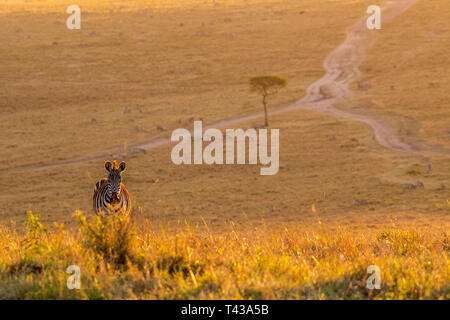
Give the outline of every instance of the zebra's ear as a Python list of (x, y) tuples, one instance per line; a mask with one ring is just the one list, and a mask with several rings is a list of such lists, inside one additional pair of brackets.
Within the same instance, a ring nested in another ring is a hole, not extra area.
[(125, 162), (121, 162), (119, 166), (120, 171), (124, 171), (126, 167), (126, 163)]
[(111, 168), (112, 165), (110, 161), (106, 161), (105, 164), (105, 169), (109, 172)]

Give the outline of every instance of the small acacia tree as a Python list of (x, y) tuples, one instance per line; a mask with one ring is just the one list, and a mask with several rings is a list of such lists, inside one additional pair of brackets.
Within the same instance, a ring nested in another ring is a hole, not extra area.
[(267, 97), (274, 94), (278, 93), (279, 90), (287, 86), (287, 80), (279, 76), (269, 75), (267, 76), (258, 76), (250, 78), (250, 90), (253, 92), (257, 92), (262, 95), (262, 101), (264, 106), (265, 118), (265, 126), (268, 127), (269, 125), (268, 121), (267, 102)]

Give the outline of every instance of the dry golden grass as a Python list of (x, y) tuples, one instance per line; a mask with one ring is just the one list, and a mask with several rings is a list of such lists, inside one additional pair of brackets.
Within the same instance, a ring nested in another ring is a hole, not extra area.
[[(449, 122), (450, 113), (448, 88), (450, 84), (447, 56), (440, 53), (447, 51), (450, 45), (447, 35), (450, 30), (447, 22), (450, 17), (450, 7), (447, 1), (437, 0), (433, 1), (420, 1), (403, 14), (383, 25), (382, 30), (375, 33), (376, 40), (361, 67), (362, 77), (351, 86), (355, 94), (352, 98), (339, 104), (339, 108), (350, 109), (354, 112), (371, 115), (392, 125), (405, 141), (421, 149), (430, 147), (441, 152), (447, 150), (447, 156), (430, 155), (426, 156), (389, 153), (393, 168), (385, 172), (381, 178), (387, 183), (412, 183), (420, 179), (428, 188), (437, 189), (443, 184), (449, 187), (450, 170), (448, 156), (450, 147)], [(371, 86), (362, 91), (359, 87), (360, 82)], [(432, 171), (427, 173), (427, 163), (432, 163)], [(446, 224), (449, 220), (448, 213), (442, 217)], [(448, 191), (442, 190), (443, 197), (449, 198)]]
[[(65, 30), (64, 15), (40, 10), (34, 15), (18, 12), (1, 15), (0, 36), (9, 47), (1, 53), (0, 80), (7, 93), (0, 102), (7, 120), (0, 122), (2, 156), (1, 167), (7, 169), (26, 164), (41, 163), (104, 152), (120, 153), (126, 145), (158, 135), (167, 136), (173, 128), (192, 126), (191, 118), (203, 119), (206, 124), (222, 119), (261, 111), (260, 98), (248, 91), (248, 78), (255, 74), (273, 73), (288, 77), (288, 88), (270, 100), (271, 110), (302, 97), (306, 86), (322, 75), (322, 60), (345, 36), (345, 29), (361, 17), (367, 1), (303, 1), (274, 1), (269, 3), (254, 2), (229, 6), (140, 10), (122, 9), (116, 4), (111, 14), (98, 7), (89, 10), (80, 33)], [(261, 177), (256, 166), (174, 166), (170, 160), (170, 147), (161, 147), (146, 154), (128, 155), (129, 169), (125, 174), (125, 181), (138, 207), (157, 225), (205, 219), (211, 226), (220, 228), (227, 218), (242, 222), (285, 224), (299, 221), (307, 226), (311, 218), (309, 206), (315, 202), (329, 223), (372, 228), (400, 221), (426, 226), (434, 222), (449, 223), (447, 193), (436, 189), (448, 179), (449, 162), (434, 162), (432, 174), (426, 174), (423, 159), (397, 155), (384, 150), (373, 141), (371, 131), (363, 125), (307, 111), (298, 112), (271, 117), (272, 126), (281, 130), (281, 171), (274, 177)], [(25, 209), (44, 213), (42, 220), (71, 223), (70, 216), (74, 208), (90, 212), (92, 189), (96, 180), (104, 176), (103, 161), (21, 172), (2, 171), (1, 188), (9, 191), (0, 193), (0, 214), (3, 221), (15, 220), (19, 224), (26, 218)], [(403, 191), (400, 184), (423, 180), (426, 190)], [(356, 206), (354, 200), (367, 200), (368, 206)], [(162, 124), (169, 130), (161, 133), (155, 128)], [(336, 141), (329, 141), (328, 135), (336, 135)], [(237, 125), (246, 128), (255, 122)], [(109, 18), (120, 20), (115, 26)], [(146, 131), (134, 131), (138, 126)], [(132, 113), (123, 113), (127, 107)]]
[[(300, 3), (296, 1), (239, 3), (234, 6), (200, 6), (196, 8), (153, 9), (153, 4), (147, 4), (148, 10), (125, 10), (115, 3), (111, 12), (95, 7), (86, 10), (81, 31), (69, 31), (65, 25), (65, 11), (32, 14), (22, 13), (8, 13), (0, 16), (0, 38), (6, 46), (0, 57), (4, 62), (0, 68), (0, 84), (7, 93), (0, 105), (8, 116), (0, 128), (5, 138), (0, 146), (4, 151), (0, 169), (69, 158), (117, 148), (161, 134), (156, 128), (160, 124), (171, 130), (189, 124), (191, 118), (202, 119), (209, 124), (221, 119), (253, 113), (261, 109), (259, 97), (248, 90), (248, 80), (251, 76), (268, 73), (279, 73), (289, 79), (289, 88), (271, 101), (272, 108), (285, 105), (301, 97), (307, 85), (323, 74), (322, 60), (343, 39), (346, 26), (354, 21), (359, 15), (349, 15), (344, 19), (334, 19), (335, 28), (322, 28), (336, 14), (344, 15), (349, 10), (357, 12), (363, 10), (363, 3), (356, 5), (351, 1), (342, 3), (330, 2), (322, 9), (313, 0)], [(322, 37), (309, 37), (318, 32)], [(127, 108), (131, 110), (130, 114), (123, 112)]]
[[(294, 225), (288, 229), (277, 231), (265, 227), (249, 230), (230, 225), (231, 231), (220, 234), (209, 231), (206, 225), (202, 228), (194, 228), (188, 225), (181, 229), (154, 232), (149, 224), (136, 230), (127, 218), (111, 216), (108, 222), (97, 218), (90, 222), (78, 212), (80, 231), (67, 231), (62, 225), (50, 229), (41, 224), (37, 217), (29, 213), (28, 227), (23, 235), (4, 228), (0, 228), (0, 245), (3, 249), (0, 258), (0, 298), (5, 299), (251, 299), (450, 299), (450, 235), (447, 230), (436, 228), (429, 230), (410, 228), (404, 229), (392, 228), (372, 233), (351, 231), (345, 228), (331, 230), (325, 225), (317, 223), (306, 232), (298, 230)], [(371, 265), (377, 265), (381, 272), (381, 290), (366, 289), (367, 269)], [(69, 275), (64, 272), (69, 265), (79, 265), (81, 277), (80, 290), (69, 290), (66, 285)]]
[[(316, 114), (306, 113), (295, 119), (287, 115), (272, 117), (272, 124), (280, 129), (280, 172), (274, 176), (260, 176), (258, 166), (241, 165), (231, 166), (175, 166), (170, 159), (171, 146), (163, 147), (152, 153), (130, 155), (126, 157), (128, 170), (123, 173), (124, 182), (133, 198), (135, 208), (142, 207), (146, 218), (150, 219), (155, 226), (183, 223), (187, 220), (195, 223), (205, 219), (211, 227), (222, 228), (223, 222), (231, 219), (238, 223), (270, 223), (276, 226), (299, 222), (308, 227), (312, 218), (310, 207), (314, 202), (328, 224), (349, 225), (355, 228), (374, 228), (386, 226), (395, 221), (417, 226), (448, 225), (450, 207), (447, 202), (448, 197), (445, 191), (437, 190), (426, 185), (425, 189), (404, 191), (400, 182), (394, 183), (386, 182), (383, 175), (393, 169), (389, 157), (373, 142), (370, 132), (362, 125)], [(102, 160), (66, 167), (41, 169), (31, 172), (17, 172), (4, 174), (1, 183), (14, 180), (14, 184), (8, 185), (9, 195), (2, 195), (2, 220), (22, 222), (26, 217), (24, 210), (31, 209), (43, 213), (42, 220), (47, 223), (53, 221), (72, 224), (71, 215), (75, 207), (91, 213), (91, 199), (95, 181), (106, 174)], [(411, 175), (411, 179), (419, 180), (426, 176), (425, 172)], [(367, 205), (358, 206), (353, 201), (358, 200), (367, 200)], [(35, 187), (42, 185), (41, 178), (45, 177), (45, 189)], [(433, 170), (449, 171), (448, 165)], [(336, 141), (329, 141), (328, 136), (336, 134)], [(319, 136), (315, 130), (319, 124), (322, 130)], [(244, 129), (251, 124), (243, 124)], [(271, 205), (276, 209), (272, 213)]]
[(449, 57), (442, 53), (447, 51), (450, 47), (449, 33), (450, 5), (446, 0), (434, 0), (432, 1), (420, 1), (402, 15), (383, 25), (382, 31), (376, 33), (377, 39), (368, 56), (361, 67), (362, 76), (359, 82), (369, 82), (372, 87), (365, 91), (358, 90), (356, 82), (353, 88), (357, 93), (354, 98), (353, 104), (342, 104), (362, 112), (372, 113), (394, 124), (407, 141), (413, 141), (421, 140), (428, 143), (437, 144), (444, 148), (450, 149), (450, 136), (444, 136), (450, 129), (449, 123), (450, 95), (448, 88), (450, 84), (450, 75), (448, 71)]
[[(128, 233), (137, 257), (125, 271), (104, 265), (105, 257), (99, 257), (71, 215), (76, 208), (91, 213), (91, 198), (95, 182), (105, 175), (103, 160), (33, 170), (11, 171), (16, 167), (109, 152), (112, 158), (134, 143), (169, 134), (178, 127), (192, 128), (192, 119), (203, 119), (205, 125), (224, 119), (262, 111), (259, 95), (249, 93), (248, 80), (253, 75), (278, 74), (288, 79), (288, 87), (270, 100), (270, 111), (302, 98), (308, 85), (323, 76), (322, 60), (344, 39), (346, 29), (363, 16), (370, 1), (324, 1), (231, 1), (215, 6), (210, 1), (186, 1), (183, 6), (167, 6), (168, 2), (129, 1), (124, 3), (104, 1), (78, 1), (83, 10), (81, 31), (68, 31), (65, 26), (65, 6), (56, 1), (9, 1), (0, 8), (0, 38), (4, 48), (0, 53), (0, 106), (3, 116), (0, 126), (0, 221), (14, 223), (0, 232), (0, 242), (5, 254), (0, 256), (1, 280), (0, 296), (6, 298), (259, 298), (369, 298), (363, 286), (367, 265), (376, 264), (382, 268), (383, 288), (376, 298), (449, 298), (448, 236), (450, 205), (448, 196), (450, 165), (447, 158), (405, 155), (383, 149), (372, 138), (372, 131), (365, 125), (309, 111), (298, 111), (270, 117), (271, 127), (280, 129), (280, 171), (276, 176), (262, 177), (257, 166), (174, 166), (170, 159), (171, 146), (163, 146), (144, 154), (126, 154), (125, 184), (133, 197), (138, 231)], [(371, 82), (372, 88), (363, 92), (354, 84), (355, 95), (338, 106), (373, 115), (392, 124), (410, 143), (416, 140), (449, 148), (445, 136), (448, 114), (448, 66), (445, 59), (448, 4), (443, 0), (421, 2), (384, 26), (363, 65), (361, 82)], [(36, 252), (23, 246), (30, 236), (20, 233), (28, 210), (41, 213), (43, 223), (64, 223), (64, 228), (38, 233), (45, 245)], [(82, 292), (69, 292), (65, 287), (65, 268), (74, 262), (86, 271)], [(404, 191), (401, 184), (424, 181), (425, 189)], [(172, 261), (184, 271), (168, 272), (169, 265), (157, 261)], [(316, 206), (324, 227), (320, 229), (310, 205)], [(262, 120), (236, 125), (245, 129)], [(430, 174), (425, 171), (428, 161), (434, 165)], [(447, 183), (447, 190), (438, 190), (441, 183)], [(167, 131), (157, 131), (157, 125), (165, 126)], [(354, 200), (365, 200), (367, 204), (359, 205)], [(210, 232), (201, 229), (205, 221)]]

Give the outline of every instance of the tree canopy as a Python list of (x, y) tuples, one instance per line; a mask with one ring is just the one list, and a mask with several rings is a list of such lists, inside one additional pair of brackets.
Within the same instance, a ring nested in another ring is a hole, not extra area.
[(273, 75), (267, 75), (265, 76), (255, 76), (250, 79), (250, 90), (253, 92), (257, 92), (264, 95), (268, 95), (276, 93), (280, 89), (286, 87), (287, 83), (287, 80), (279, 76)]
[(266, 75), (264, 76), (258, 76), (250, 78), (250, 90), (253, 92), (257, 92), (262, 95), (262, 102), (264, 107), (265, 121), (265, 126), (267, 127), (269, 126), (267, 104), (267, 98), (269, 95), (276, 94), (279, 89), (286, 87), (287, 81), (283, 78), (279, 76), (273, 75)]

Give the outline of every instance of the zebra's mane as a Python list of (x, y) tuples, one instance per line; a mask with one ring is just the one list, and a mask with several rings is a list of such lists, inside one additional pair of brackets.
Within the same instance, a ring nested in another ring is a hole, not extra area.
[(117, 170), (118, 168), (118, 164), (116, 160), (113, 160), (112, 166), (112, 170), (113, 169)]

